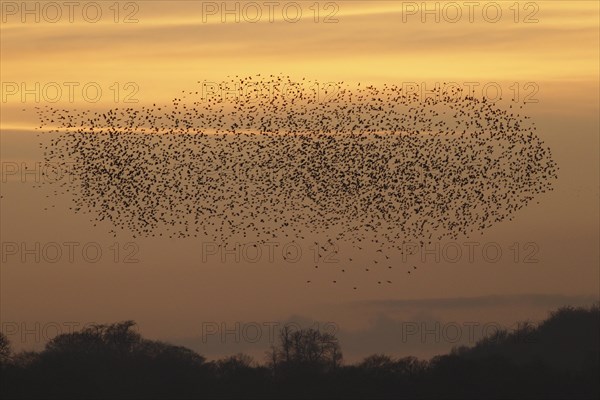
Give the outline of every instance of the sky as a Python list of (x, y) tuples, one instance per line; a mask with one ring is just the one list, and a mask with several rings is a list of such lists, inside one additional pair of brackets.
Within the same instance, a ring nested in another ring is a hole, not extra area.
[[(244, 350), (260, 361), (269, 344), (269, 327), (290, 323), (333, 329), (340, 338), (346, 360), (353, 361), (376, 352), (427, 357), (447, 351), (454, 345), (471, 343), (468, 326), (512, 326), (522, 320), (539, 321), (559, 305), (589, 305), (600, 296), (599, 253), (599, 5), (594, 1), (476, 2), (472, 9), (466, 2), (323, 1), (274, 2), (223, 2), (153, 1), (78, 3), (73, 10), (61, 3), (33, 2), (26, 11), (21, 2), (1, 2), (0, 47), (1, 68), (0, 156), (2, 161), (1, 215), (0, 323), (17, 349), (41, 348), (47, 339), (74, 326), (134, 319), (143, 335), (189, 346), (212, 358)], [(24, 166), (43, 162), (35, 107), (91, 110), (168, 104), (184, 91), (200, 91), (203, 83), (227, 82), (229, 76), (257, 75), (284, 74), (294, 79), (369, 85), (417, 85), (428, 88), (450, 81), (475, 88), (475, 96), (484, 97), (483, 87), (502, 90), (501, 106), (522, 105), (560, 168), (554, 191), (540, 195), (534, 203), (474, 238), (461, 238), (453, 244), (465, 250), (455, 263), (442, 253), (448, 241), (439, 242), (430, 253), (392, 259), (399, 265), (419, 265), (418, 273), (393, 277), (398, 284), (384, 288), (366, 285), (357, 292), (348, 287), (331, 287), (328, 278), (346, 257), (369, 257), (340, 242), (339, 257), (322, 266), (316, 279), (311, 242), (326, 240), (318, 236), (299, 244), (303, 255), (294, 264), (282, 258), (286, 240), (279, 241), (270, 260), (266, 251), (255, 263), (242, 255), (210, 253), (211, 240), (136, 238), (125, 232), (114, 238), (106, 224), (91, 225), (88, 216), (71, 213), (68, 200), (52, 197), (53, 186), (41, 185), (40, 178), (24, 172)], [(502, 257), (494, 263), (480, 249), (491, 246), (502, 249)], [(63, 252), (56, 263), (42, 250), (57, 244)], [(87, 245), (103, 252), (96, 263), (81, 250)], [(466, 256), (466, 243), (478, 243), (473, 260)], [(458, 326), (462, 338), (454, 340), (450, 332)], [(71, 260), (66, 243), (77, 243)], [(518, 91), (520, 102), (510, 101)]]

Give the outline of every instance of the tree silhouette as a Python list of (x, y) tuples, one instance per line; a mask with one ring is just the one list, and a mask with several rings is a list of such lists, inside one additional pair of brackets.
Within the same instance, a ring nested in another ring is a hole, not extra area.
[(522, 323), (514, 331), (502, 330), (482, 339), (472, 347), (455, 348), (450, 354), (437, 356), (428, 361), (410, 357), (397, 358), (383, 354), (375, 354), (354, 365), (343, 365), (341, 347), (336, 336), (313, 329), (293, 329), (286, 327), (280, 330), (277, 342), (268, 353), (266, 365), (260, 365), (249, 356), (242, 353), (210, 362), (190, 349), (144, 338), (137, 332), (133, 321), (90, 326), (80, 331), (61, 335), (48, 342), (43, 351), (12, 353), (7, 336), (0, 334), (0, 397), (5, 398), (55, 398), (60, 399), (105, 398), (357, 398), (401, 399), (406, 398), (514, 398), (597, 399), (600, 395), (600, 386), (597, 378), (600, 374), (599, 345), (600, 323), (600, 308), (596, 305), (589, 308), (561, 308), (540, 324)]
[(4, 333), (0, 332), (0, 366), (4, 365), (4, 364), (8, 363), (11, 358), (11, 348), (10, 343), (8, 338)]
[(277, 370), (286, 369), (303, 369), (322, 372), (329, 370), (334, 370), (340, 366), (343, 357), (338, 339), (333, 335), (328, 333), (324, 333), (312, 328), (295, 330), (289, 326), (285, 326), (280, 330), (279, 337), (279, 346), (272, 347), (271, 352), (267, 355), (272, 367)]

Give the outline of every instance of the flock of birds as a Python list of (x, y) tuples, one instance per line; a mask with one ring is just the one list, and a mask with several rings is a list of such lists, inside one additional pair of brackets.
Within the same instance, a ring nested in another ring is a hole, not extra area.
[[(135, 237), (200, 237), (228, 246), (239, 241), (308, 240), (315, 235), (325, 235), (328, 243), (345, 242), (360, 250), (367, 248), (376, 253), (366, 270), (389, 267), (390, 252), (403, 249), (403, 243), (414, 242), (425, 245), (431, 241), (467, 237), (508, 219), (542, 193), (551, 191), (559, 170), (549, 150), (535, 133), (535, 125), (511, 106), (506, 108), (455, 89), (424, 99), (397, 86), (323, 85), (303, 79), (295, 82), (283, 75), (232, 77), (221, 85), (226, 95), (212, 92), (210, 96), (202, 89), (185, 91), (170, 104), (109, 109), (104, 112), (38, 107), (42, 131), (52, 134), (44, 145), (45, 162), (68, 165), (78, 179), (55, 182), (57, 195), (71, 195), (73, 213), (88, 213), (93, 224), (109, 224), (112, 233), (128, 232)], [(313, 87), (330, 88), (317, 97)], [(380, 279), (378, 285), (392, 282)]]

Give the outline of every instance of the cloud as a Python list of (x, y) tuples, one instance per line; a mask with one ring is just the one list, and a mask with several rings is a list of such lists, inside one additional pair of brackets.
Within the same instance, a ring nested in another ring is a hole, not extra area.
[(491, 295), (471, 297), (461, 297), (439, 298), (388, 300), (365, 301), (354, 303), (354, 306), (363, 306), (389, 310), (394, 309), (400, 309), (426, 307), (432, 309), (449, 309), (478, 308), (521, 305), (526, 306), (552, 308), (565, 305), (581, 305), (590, 304), (598, 300), (598, 297), (587, 295), (540, 294), (514, 294), (512, 295)]

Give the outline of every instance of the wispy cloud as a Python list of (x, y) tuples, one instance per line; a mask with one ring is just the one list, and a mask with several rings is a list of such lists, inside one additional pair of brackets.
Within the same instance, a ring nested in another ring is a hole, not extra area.
[(363, 306), (389, 310), (421, 308), (438, 309), (450, 309), (481, 308), (519, 305), (524, 306), (544, 307), (551, 308), (566, 305), (571, 305), (575, 306), (589, 304), (599, 301), (598, 296), (588, 295), (539, 294), (516, 294), (512, 295), (492, 295), (468, 297), (430, 298), (419, 299), (381, 300), (356, 302), (352, 306)]

